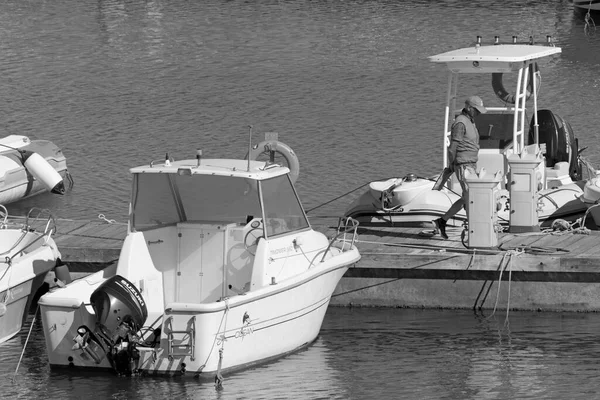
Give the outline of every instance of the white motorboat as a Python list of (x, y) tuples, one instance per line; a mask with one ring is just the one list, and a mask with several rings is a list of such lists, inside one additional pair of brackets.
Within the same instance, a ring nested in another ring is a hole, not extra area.
[(117, 264), (44, 295), (39, 301), (49, 361), (52, 367), (81, 367), (110, 369), (119, 374), (186, 375), (212, 378), (226, 371), (236, 370), (279, 357), (308, 345), (316, 339), (333, 291), (348, 268), (359, 260), (360, 255), (354, 244), (357, 221), (345, 220), (332, 240), (312, 229), (293, 185), (299, 163), (293, 162), (291, 168), (254, 159), (265, 147), (293, 161), (297, 158), (290, 148), (272, 139), (249, 152), (248, 159), (203, 159), (199, 153), (196, 160), (173, 161), (169, 159), (131, 169), (133, 185), (128, 232)]
[[(462, 110), (456, 107), (457, 99), (467, 98), (471, 93), (458, 93), (459, 75), (468, 74), (470, 82), (475, 74), (491, 77), (493, 91), (503, 104), (501, 107), (489, 107), (491, 98), (484, 101), (488, 112), (477, 117), (476, 122), (480, 135), (480, 146), (478, 168), (494, 173), (500, 171), (504, 177), (499, 189), (498, 206), (498, 219), (501, 224), (508, 224), (510, 217), (510, 171), (508, 159), (512, 154), (521, 154), (525, 148), (537, 148), (543, 153), (544, 160), (537, 168), (538, 183), (537, 198), (537, 217), (542, 224), (558, 219), (574, 219), (586, 212), (586, 206), (581, 199), (586, 181), (582, 179), (582, 167), (577, 140), (569, 123), (551, 111), (538, 109), (538, 90), (540, 86), (540, 70), (537, 63), (562, 52), (560, 48), (552, 45), (549, 38), (546, 44), (518, 44), (515, 37), (509, 44), (500, 44), (497, 37), (494, 44), (482, 45), (480, 37), (474, 46), (431, 56), (430, 61), (446, 65), (449, 74), (442, 141), (443, 150), (442, 171), (448, 166), (447, 146), (450, 142), (451, 126), (454, 119)], [(368, 189), (347, 208), (345, 215), (356, 219), (362, 224), (417, 224), (428, 223), (442, 216), (461, 195), (461, 188), (454, 175), (444, 186), (443, 173), (430, 177), (409, 173), (403, 177), (371, 182)], [(516, 88), (512, 93), (504, 88), (502, 80), (504, 73), (517, 72)], [(467, 215), (463, 210), (448, 222), (452, 225), (464, 224)], [(526, 106), (527, 99), (532, 101), (529, 111)], [(528, 116), (530, 110), (533, 118)], [(529, 131), (524, 130), (527, 124)]]
[[(56, 231), (56, 227), (53, 217), (44, 213), (39, 212), (44, 210), (32, 209), (23, 223), (18, 223), (8, 219), (8, 214), (5, 207), (0, 205), (0, 343), (7, 341), (16, 335), (21, 329), (33, 300), (46, 278), (47, 273), (53, 269), (57, 272), (57, 276), (68, 282), (68, 271), (60, 261), (60, 254), (52, 237)], [(44, 230), (37, 230), (36, 226), (42, 221)]]
[(66, 159), (60, 148), (48, 140), (30, 140), (28, 136), (16, 135), (10, 135), (0, 139), (0, 204), (7, 204), (45, 192), (60, 194), (65, 194), (65, 177), (72, 185), (72, 181), (67, 169)]

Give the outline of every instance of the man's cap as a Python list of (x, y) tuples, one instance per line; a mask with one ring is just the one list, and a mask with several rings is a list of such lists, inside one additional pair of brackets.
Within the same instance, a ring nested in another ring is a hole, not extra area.
[(483, 102), (481, 98), (477, 96), (470, 96), (465, 102), (466, 105), (469, 105), (477, 109), (482, 114), (487, 112), (487, 109), (484, 107)]

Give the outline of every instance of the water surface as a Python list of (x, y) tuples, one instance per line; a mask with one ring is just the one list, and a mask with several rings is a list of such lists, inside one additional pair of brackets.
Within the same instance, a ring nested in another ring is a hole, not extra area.
[[(76, 186), (63, 197), (44, 195), (8, 206), (11, 213), (23, 213), (33, 206), (49, 207), (61, 218), (94, 219), (101, 213), (111, 220), (126, 221), (130, 181), (128, 168), (170, 155), (176, 159), (193, 158), (200, 147), (206, 157), (244, 157), (248, 144), (248, 124), (253, 126), (255, 144), (265, 131), (275, 131), (299, 156), (301, 169), (297, 187), (310, 216), (338, 215), (357, 193), (318, 207), (372, 180), (408, 174), (428, 175), (439, 171), (441, 163), (441, 138), (447, 79), (443, 67), (430, 63), (426, 57), (473, 43), (478, 34), (490, 42), (494, 37), (544, 40), (550, 34), (563, 53), (542, 65), (541, 108), (550, 108), (569, 121), (590, 159), (600, 163), (598, 115), (600, 76), (600, 36), (586, 33), (584, 19), (567, 0), (534, 0), (350, 1), (276, 0), (232, 1), (4, 0), (0, 6), (0, 127), (4, 134), (22, 134), (55, 142), (65, 153)], [(19, 336), (0, 347), (0, 392), (5, 398), (46, 399), (112, 398), (116, 399), (179, 398), (202, 399), (332, 399), (587, 399), (596, 397), (600, 317), (596, 314), (510, 313), (508, 326), (503, 312), (489, 318), (466, 311), (329, 308), (319, 339), (308, 349), (264, 366), (226, 377), (224, 391), (216, 392), (213, 385), (189, 379), (118, 378), (109, 374), (80, 375), (77, 371), (49, 371), (40, 321), (35, 324), (14, 384), (11, 380), (27, 337), (27, 327)], [(492, 92), (490, 82), (473, 79), (467, 86), (468, 95), (478, 93), (489, 106), (501, 105)]]

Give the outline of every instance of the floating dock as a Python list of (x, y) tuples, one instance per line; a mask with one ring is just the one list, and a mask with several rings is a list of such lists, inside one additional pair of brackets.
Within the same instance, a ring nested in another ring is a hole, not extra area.
[[(361, 227), (358, 231), (357, 243), (362, 255), (361, 261), (348, 271), (338, 286), (331, 301), (332, 305), (441, 308), (506, 309), (566, 311), (600, 311), (600, 231), (587, 229), (523, 233), (519, 234), (500, 233), (498, 249), (469, 249), (464, 246), (461, 239), (462, 228), (448, 227), (449, 240), (444, 240), (426, 227)], [(104, 220), (88, 221), (58, 220), (55, 239), (63, 258), (76, 278), (97, 271), (118, 259), (122, 243), (127, 231), (127, 225), (123, 223), (111, 223)], [(333, 237), (338, 222), (331, 219), (313, 223), (313, 228)]]

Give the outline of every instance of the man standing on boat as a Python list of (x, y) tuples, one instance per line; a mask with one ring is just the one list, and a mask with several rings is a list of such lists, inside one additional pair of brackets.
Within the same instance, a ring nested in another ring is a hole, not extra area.
[(470, 174), (476, 174), (476, 165), (478, 160), (479, 142), (479, 133), (475, 123), (475, 119), (479, 114), (488, 112), (479, 96), (471, 96), (465, 102), (465, 106), (460, 115), (457, 116), (451, 128), (451, 141), (448, 149), (450, 174), (445, 178), (447, 179), (454, 171), (462, 189), (462, 197), (453, 203), (448, 211), (440, 218), (433, 221), (437, 229), (444, 239), (448, 239), (446, 232), (447, 221), (451, 218), (466, 205), (468, 194), (468, 186), (465, 179), (466, 171)]

